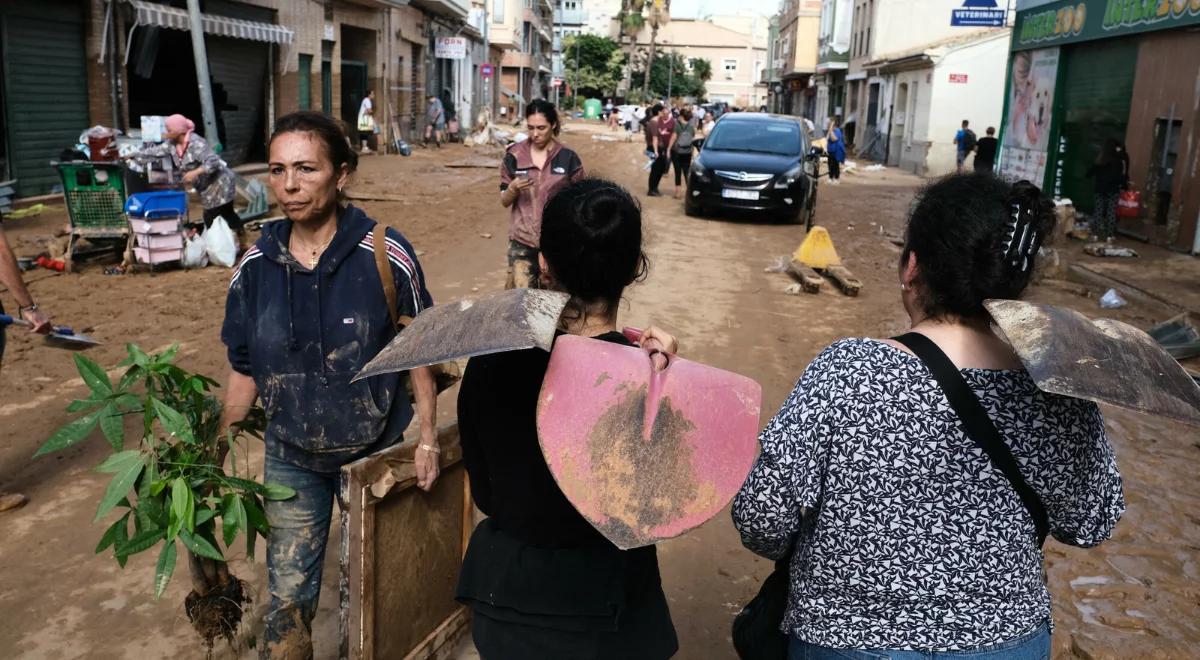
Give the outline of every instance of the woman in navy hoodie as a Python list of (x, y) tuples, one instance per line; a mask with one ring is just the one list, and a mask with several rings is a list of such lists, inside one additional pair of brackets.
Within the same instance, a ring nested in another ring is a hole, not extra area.
[[(340, 203), (341, 192), (357, 162), (342, 129), (329, 117), (317, 112), (297, 112), (279, 119), (269, 145), (269, 183), (288, 220), (265, 224), (261, 239), (241, 258), (230, 284), (222, 336), (231, 363), (223, 423), (227, 426), (242, 419), (258, 397), (267, 413), (265, 480), (293, 487), (296, 497), (267, 503), (266, 514), (271, 527), (268, 552), (270, 603), (262, 648), (262, 657), (312, 657), (311, 623), (316, 610), (333, 500), (340, 466), (398, 442), (413, 416), (402, 374), (381, 375), (351, 384), (350, 379), (396, 335), (376, 262), (373, 231), (376, 223), (360, 209)], [(387, 255), (396, 287), (398, 313), (411, 317), (432, 303), (413, 249), (401, 234), (389, 227), (385, 235)], [(428, 369), (411, 372), (422, 433), (415, 456), (419, 485), (429, 491), (437, 477), (436, 388)]]

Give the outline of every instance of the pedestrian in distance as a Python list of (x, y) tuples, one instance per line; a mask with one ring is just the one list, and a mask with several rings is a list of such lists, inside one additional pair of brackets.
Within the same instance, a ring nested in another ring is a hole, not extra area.
[[(23, 280), (16, 258), (0, 221), (0, 282), (15, 298), (17, 306), (16, 318), (30, 323), (29, 332), (47, 335), (53, 329), (46, 313), (39, 308)], [(27, 503), (25, 494), (0, 490), (0, 512), (16, 509)], [(3, 357), (6, 344), (6, 324), (0, 323), (0, 369), (2, 369)], [(6, 314), (2, 303), (0, 305), (0, 315)]]
[(663, 177), (670, 168), (670, 156), (676, 135), (675, 130), (675, 121), (672, 116), (669, 108), (661, 104), (657, 104), (652, 109), (653, 118), (648, 122), (646, 126), (649, 151), (653, 153), (654, 161), (651, 167), (648, 183), (648, 196), (655, 197), (661, 196), (659, 185)]
[[(537, 348), (471, 358), (465, 370), (458, 398), (459, 429), (465, 466), (476, 506), (488, 516), (473, 532), (461, 567), (456, 598), (470, 609), (475, 648), (488, 660), (571, 658), (661, 660), (676, 654), (678, 643), (660, 578), (655, 545), (622, 551), (600, 534), (571, 504), (554, 479), (539, 447), (536, 412), (551, 354)], [(563, 332), (628, 346), (632, 344), (620, 333), (617, 312), (625, 288), (646, 274), (641, 215), (637, 202), (615, 183), (589, 178), (563, 188), (546, 203), (540, 257), (542, 286), (571, 295), (559, 324)], [(642, 346), (675, 352), (676, 340), (656, 328), (648, 328)]]
[(960, 174), (964, 173), (965, 169), (965, 159), (976, 147), (977, 138), (975, 134), (969, 127), (969, 121), (964, 119), (961, 124), (961, 129), (957, 132), (953, 141), (956, 146), (956, 171)]
[(1116, 232), (1118, 199), (1122, 190), (1127, 185), (1127, 156), (1121, 143), (1114, 138), (1108, 138), (1094, 162), (1087, 171), (1087, 176), (1094, 178), (1094, 203), (1090, 230), (1094, 241), (1111, 241)]
[(320, 112), (302, 111), (280, 117), (269, 143), (268, 182), (287, 219), (264, 225), (262, 237), (244, 254), (231, 279), (221, 335), (231, 367), (226, 383), (222, 430), (242, 420), (257, 398), (267, 412), (264, 479), (296, 490), (294, 498), (268, 502), (265, 512), (270, 526), (267, 555), (270, 600), (260, 645), (262, 658), (313, 658), (311, 626), (317, 606), (333, 502), (341, 466), (399, 442), (414, 415), (404, 383), (409, 377), (420, 419), (420, 433), (414, 456), (418, 487), (429, 491), (437, 480), (439, 448), (436, 431), (436, 387), (430, 368), (376, 376), (351, 384), (351, 379), (397, 335), (399, 318), (413, 317), (432, 304), (415, 251), (398, 231), (378, 224), (358, 208), (344, 203), (342, 191), (355, 168), (357, 156), (337, 122)]
[(845, 160), (846, 154), (843, 134), (837, 118), (830, 118), (829, 124), (826, 134), (827, 146), (826, 150), (830, 184), (840, 185), (840, 176), (841, 166)]
[(175, 170), (182, 173), (182, 184), (192, 187), (199, 195), (203, 209), (203, 226), (209, 228), (217, 217), (223, 217), (232, 229), (240, 232), (242, 222), (234, 207), (236, 191), (236, 176), (230, 168), (201, 136), (195, 134), (195, 124), (179, 113), (166, 117), (162, 143), (148, 146), (130, 155), (129, 159), (145, 164), (155, 160), (170, 157)]
[(439, 148), (443, 139), (447, 121), (445, 109), (441, 100), (435, 95), (430, 94), (427, 99), (426, 118), (426, 125), (424, 139), (424, 145), (427, 146), (431, 138), (434, 140), (434, 144)]
[(549, 199), (571, 182), (581, 180), (585, 175), (582, 161), (576, 152), (557, 140), (562, 128), (557, 109), (549, 100), (537, 99), (526, 106), (526, 128), (529, 138), (509, 147), (500, 167), (500, 200), (503, 207), (510, 209), (507, 288), (537, 288), (539, 284), (539, 255), (543, 208)]
[(996, 129), (989, 126), (986, 130), (986, 136), (977, 142), (973, 163), (974, 171), (982, 173), (992, 173), (995, 159), (998, 148), (998, 140), (994, 137)]
[(692, 159), (692, 151), (697, 129), (697, 123), (690, 108), (685, 107), (680, 110), (674, 126), (675, 133), (671, 153), (671, 158), (674, 168), (675, 186), (674, 199), (681, 199), (681, 183), (685, 183)]
[(378, 130), (374, 114), (374, 90), (368, 90), (365, 97), (361, 101), (357, 119), (358, 138), (362, 153), (368, 154), (378, 150), (378, 143), (376, 135)]
[[(1011, 184), (989, 174), (949, 176), (926, 187), (911, 210), (899, 265), (900, 299), (912, 325), (908, 334), (892, 339), (845, 338), (829, 346), (807, 367), (790, 396), (760, 435), (761, 453), (733, 504), (732, 517), (745, 545), (760, 556), (787, 560), (790, 592), (782, 629), (790, 635), (790, 660), (877, 656), (903, 660), (931, 657), (1006, 660), (1050, 657), (1050, 598), (1044, 578), (1041, 545), (1047, 532), (1063, 544), (1089, 548), (1109, 538), (1124, 509), (1122, 482), (1099, 409), (1093, 402), (1040, 391), (1009, 345), (992, 330), (985, 299), (1018, 299), (1028, 284), (1041, 237), (1053, 235), (1054, 204), (1028, 181)], [(960, 417), (953, 402), (967, 400), (981, 406), (978, 417)], [(988, 446), (1009, 457), (1009, 469), (981, 449)]]

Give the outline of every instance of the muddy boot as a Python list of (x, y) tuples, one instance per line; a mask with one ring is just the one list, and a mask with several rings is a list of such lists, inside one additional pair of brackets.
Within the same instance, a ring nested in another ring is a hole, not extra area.
[(16, 493), (2, 492), (0, 495), (0, 512), (18, 509), (23, 506), (28, 502), (28, 498), (22, 494)]

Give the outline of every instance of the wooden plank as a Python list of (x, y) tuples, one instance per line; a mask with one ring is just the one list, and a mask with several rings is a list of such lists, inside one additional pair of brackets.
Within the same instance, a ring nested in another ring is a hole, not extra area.
[(844, 294), (851, 297), (856, 297), (863, 286), (862, 282), (854, 276), (848, 269), (843, 266), (838, 265), (836, 266), (830, 266), (825, 270), (825, 274), (830, 277)]
[(794, 278), (798, 280), (802, 288), (805, 292), (814, 294), (819, 293), (824, 279), (813, 269), (793, 259), (789, 264), (788, 271)]

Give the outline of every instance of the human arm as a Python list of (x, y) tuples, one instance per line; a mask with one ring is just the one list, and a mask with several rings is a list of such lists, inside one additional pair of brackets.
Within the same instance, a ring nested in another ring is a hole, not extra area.
[(439, 457), (440, 453), (436, 428), (437, 412), (437, 393), (435, 379), (431, 367), (421, 367), (412, 370), (409, 375), (412, 380), (412, 385), (420, 427), (420, 438), (414, 454), (414, 461), (419, 488), (428, 492), (432, 489), (440, 473)]
[(500, 168), (500, 199), (503, 207), (507, 208), (512, 206), (520, 196), (521, 192), (532, 185), (532, 181), (526, 177), (517, 177), (516, 172), (517, 159), (515, 155), (510, 152), (505, 155)]
[(53, 329), (46, 314), (35, 306), (33, 297), (26, 286), (21, 275), (17, 262), (2, 226), (0, 226), (0, 283), (7, 287), (16, 300), (19, 309), (17, 315), (31, 324), (30, 331), (42, 334), (48, 333)]
[(1082, 547), (1092, 547), (1108, 539), (1125, 510), (1122, 480), (1112, 448), (1107, 437), (1103, 420), (1097, 405), (1064, 399), (1064, 405), (1081, 405), (1087, 408), (1079, 422), (1064, 428), (1064, 432), (1053, 439), (1059, 445), (1056, 454), (1067, 458), (1046, 470), (1043, 479), (1033, 478), (1031, 484), (1041, 496), (1049, 518), (1051, 535), (1061, 543)]

